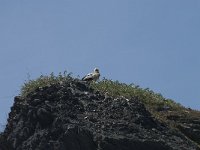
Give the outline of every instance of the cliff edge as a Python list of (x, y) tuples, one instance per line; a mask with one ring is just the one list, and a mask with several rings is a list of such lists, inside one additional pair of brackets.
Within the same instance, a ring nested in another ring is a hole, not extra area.
[[(140, 97), (132, 95), (130, 99), (123, 96), (114, 97), (97, 90), (95, 90), (88, 84), (77, 79), (70, 78), (70, 80), (66, 80), (36, 88), (24, 96), (19, 96), (15, 97), (13, 105), (9, 114), (8, 122), (5, 131), (0, 136), (0, 150), (148, 150), (199, 150), (200, 128), (200, 117), (197, 111), (195, 117), (186, 117), (181, 112), (181, 116), (170, 109), (156, 110), (160, 114), (166, 115), (166, 121), (164, 121), (152, 113), (142, 101)], [(188, 110), (187, 115), (193, 110)], [(172, 122), (175, 126), (171, 127)]]

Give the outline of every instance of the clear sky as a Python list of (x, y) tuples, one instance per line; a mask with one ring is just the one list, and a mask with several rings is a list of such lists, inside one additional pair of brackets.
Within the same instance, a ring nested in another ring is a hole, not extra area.
[(200, 86), (199, 82), (200, 74), (200, 0), (89, 0), (17, 0), (0, 0), (0, 66), (1, 70), (0, 81), (0, 125), (4, 125), (13, 102), (13, 97), (19, 94), (24, 81), (28, 79), (28, 73), (33, 80), (42, 74), (58, 73), (65, 71), (73, 72), (74, 76), (82, 76), (91, 71), (95, 67), (99, 68), (103, 77), (127, 83), (133, 83), (139, 85), (144, 88), (149, 88), (158, 93), (160, 93), (166, 98), (172, 99), (187, 107), (200, 110)]

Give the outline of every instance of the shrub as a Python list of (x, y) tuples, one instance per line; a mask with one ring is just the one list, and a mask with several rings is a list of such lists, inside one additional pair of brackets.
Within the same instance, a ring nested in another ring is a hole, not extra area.
[(74, 79), (71, 77), (71, 73), (67, 73), (66, 70), (63, 74), (61, 73), (60, 72), (58, 76), (53, 75), (55, 74), (53, 73), (52, 72), (49, 76), (45, 75), (47, 76), (42, 75), (38, 78), (34, 80), (30, 80), (30, 79), (24, 83), (24, 84), (21, 89), (21, 96), (25, 97), (26, 96), (30, 93), (34, 91), (38, 88), (43, 88), (41, 87), (49, 86), (55, 84), (60, 84), (60, 83), (68, 81)]
[(170, 99), (166, 99), (160, 94), (154, 92), (148, 88), (144, 89), (139, 87), (139, 86), (132, 83), (133, 84), (129, 84), (121, 83), (118, 81), (114, 81), (106, 79), (103, 79), (103, 80), (97, 83), (92, 83), (91, 85), (94, 89), (99, 91), (103, 93), (105, 93), (107, 92), (109, 96), (116, 97), (122, 96), (130, 99), (132, 97), (138, 97), (144, 104), (150, 108), (155, 109), (163, 108), (164, 107), (168, 107), (171, 109), (178, 109), (183, 107), (179, 104)]
[[(153, 92), (153, 91), (148, 88), (144, 89), (139, 87), (138, 85), (121, 83), (118, 81), (113, 81), (108, 79), (104, 79), (97, 83), (91, 83), (91, 88), (102, 93), (103, 94), (108, 93), (108, 95), (114, 97), (114, 98), (122, 96), (126, 98), (136, 97), (144, 103), (146, 107), (153, 111), (157, 110), (161, 110), (165, 108), (170, 108), (170, 110), (176, 110), (184, 108), (179, 104), (170, 99), (165, 99), (161, 94)], [(71, 77), (71, 73), (67, 73), (66, 70), (63, 74), (61, 73), (60, 72), (58, 76), (55, 76), (53, 72), (48, 76), (41, 75), (40, 77), (34, 80), (29, 80), (25, 82), (21, 89), (21, 96), (25, 97), (26, 96), (30, 93), (34, 91), (38, 88), (43, 88), (41, 87), (49, 86), (54, 84), (58, 84), (71, 80), (75, 79)]]

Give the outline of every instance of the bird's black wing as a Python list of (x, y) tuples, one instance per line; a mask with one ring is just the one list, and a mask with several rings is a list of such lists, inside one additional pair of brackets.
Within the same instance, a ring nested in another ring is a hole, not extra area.
[(83, 81), (92, 81), (93, 79), (93, 74), (91, 73), (87, 75), (82, 78)]

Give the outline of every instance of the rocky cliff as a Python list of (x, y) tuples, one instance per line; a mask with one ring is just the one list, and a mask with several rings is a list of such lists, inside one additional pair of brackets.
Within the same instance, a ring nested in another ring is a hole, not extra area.
[[(198, 111), (195, 115), (186, 117), (182, 114), (178, 114), (167, 110), (163, 111), (159, 110), (164, 115), (169, 114), (166, 116), (167, 121), (163, 122), (152, 115), (138, 97), (133, 97), (129, 99), (122, 97), (114, 98), (94, 90), (86, 83), (76, 79), (49, 85), (38, 88), (24, 96), (19, 96), (15, 97), (13, 105), (9, 114), (8, 123), (5, 130), (0, 136), (0, 150), (199, 150), (200, 138), (200, 116)], [(167, 122), (174, 123), (176, 127), (171, 127)], [(188, 110), (189, 115), (192, 110)]]

